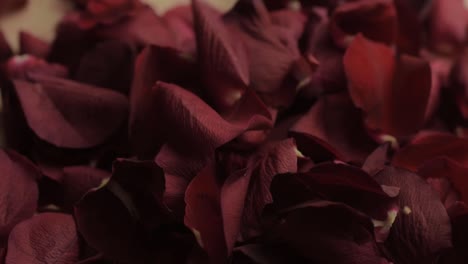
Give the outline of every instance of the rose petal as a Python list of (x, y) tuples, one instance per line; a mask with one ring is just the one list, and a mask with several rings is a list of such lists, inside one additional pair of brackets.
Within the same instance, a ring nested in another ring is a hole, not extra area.
[(187, 54), (195, 55), (196, 51), (196, 44), (195, 37), (193, 15), (192, 8), (189, 4), (184, 6), (178, 6), (171, 9), (165, 13), (163, 17), (174, 36), (177, 49)]
[(243, 42), (233, 41), (236, 32), (229, 32), (227, 28), (222, 24), (220, 14), (198, 0), (193, 0), (194, 23), (196, 34), (198, 54), (201, 65), (201, 70), (202, 78), (205, 84), (208, 100), (218, 112), (224, 113), (230, 109), (242, 96), (250, 81), (247, 57)]
[[(398, 25), (398, 35), (397, 44), (400, 51), (413, 55), (419, 55), (420, 47), (422, 43), (421, 36), (422, 30), (422, 26), (419, 17), (418, 9), (417, 4), (413, 3), (416, 1), (396, 0), (394, 2), (397, 13)], [(423, 1), (415, 0), (421, 2), (429, 2), (424, 0)]]
[(17, 94), (29, 126), (39, 138), (58, 147), (77, 148), (89, 148), (103, 143), (120, 128), (127, 115), (128, 103), (125, 97), (113, 91), (77, 83), (58, 78), (37, 75), (33, 77), (37, 83), (33, 83), (19, 80), (14, 81)]
[(313, 55), (319, 63), (317, 70), (311, 77), (311, 81), (309, 85), (305, 87), (301, 90), (301, 95), (305, 95), (309, 98), (314, 98), (325, 93), (343, 90), (346, 85), (346, 80), (343, 65), (343, 51), (335, 46), (329, 33), (330, 23), (327, 10), (323, 8), (314, 8), (309, 16), (309, 20), (306, 25), (304, 38), (304, 45), (306, 53)]
[(92, 32), (81, 29), (77, 24), (77, 22), (72, 13), (68, 16), (58, 25), (55, 40), (51, 43), (50, 52), (48, 56), (48, 61), (63, 65), (73, 74), (77, 68), (83, 55), (95, 45), (96, 39), (92, 34)]
[(36, 167), (28, 160), (15, 152), (2, 150), (0, 153), (0, 164), (2, 168), (1, 180), (2, 195), (0, 205), (0, 247), (5, 241), (13, 227), (21, 221), (29, 218), (35, 213), (38, 200), (38, 188), (35, 181), (41, 177), (40, 173)]
[[(323, 148), (336, 155), (336, 157), (345, 161), (353, 161), (362, 162), (376, 146), (366, 132), (362, 124), (360, 113), (352, 104), (349, 98), (346, 94), (334, 94), (336, 95), (325, 96), (321, 97), (317, 103), (294, 125), (291, 131), (295, 133), (299, 132), (312, 136), (315, 142)], [(297, 142), (300, 150), (305, 147), (301, 142)], [(316, 151), (313, 155), (318, 155)]]
[(135, 55), (131, 48), (127, 45), (118, 41), (105, 41), (96, 45), (95, 48), (85, 53), (81, 59), (74, 77), (76, 81), (100, 87), (108, 88), (127, 94), (130, 88), (130, 84), (133, 76), (132, 75), (134, 59)]
[(50, 44), (44, 41), (29, 33), (21, 31), (19, 36), (20, 38), (20, 54), (29, 54), (35, 56), (39, 58), (45, 58), (48, 56), (50, 48)]
[[(292, 65), (300, 56), (297, 46), (293, 48), (289, 47), (283, 43), (281, 33), (273, 24), (266, 8), (261, 0), (256, 0), (252, 1), (239, 1), (236, 5), (225, 17), (225, 21), (231, 27), (238, 29), (242, 39), (246, 44), (248, 58), (256, 58), (250, 61), (250, 73), (251, 87), (258, 92), (265, 93), (266, 95), (278, 92), (284, 87), (283, 84)], [(294, 90), (288, 92), (294, 94)], [(282, 91), (286, 93), (289, 91)]]
[(274, 204), (280, 208), (285, 208), (300, 203), (319, 198), (344, 203), (371, 216), (377, 220), (385, 220), (389, 211), (396, 207), (394, 199), (386, 194), (378, 183), (366, 173), (358, 168), (353, 167), (346, 165), (324, 163), (324, 164), (314, 166), (309, 172), (294, 174), (282, 174), (275, 177), (271, 185), (271, 190), (274, 200)]
[(385, 143), (380, 146), (369, 155), (361, 168), (365, 171), (370, 175), (374, 175), (384, 168), (387, 164), (389, 161), (389, 153), (390, 145), (389, 143)]
[(313, 263), (360, 263), (364, 264), (383, 263), (387, 263), (381, 256), (374, 239), (372, 231), (373, 230), (372, 223), (369, 218), (358, 211), (344, 204), (325, 201), (311, 201), (288, 209), (280, 213), (276, 225), (274, 226), (272, 238), (277, 243), (282, 243), (286, 248), (290, 248), (298, 254)]
[(225, 120), (199, 98), (193, 94), (175, 85), (161, 82), (158, 82), (152, 92), (158, 109), (158, 124), (164, 124), (164, 127), (159, 129), (171, 147), (186, 153), (209, 153), (218, 147), (230, 141), (248, 130), (260, 130), (268, 128), (271, 124), (271, 120), (259, 115), (247, 116), (241, 116), (240, 120), (233, 120), (232, 124)]
[(6, 60), (13, 55), (13, 52), (6, 39), (2, 31), (0, 31), (0, 61), (2, 61), (2, 62)]
[(68, 206), (71, 207), (77, 202), (89, 191), (94, 188), (98, 187), (103, 181), (107, 179), (111, 176), (108, 172), (90, 167), (82, 166), (74, 166), (70, 167), (64, 167), (63, 172), (62, 183), (65, 195), (65, 201)]
[(431, 74), (429, 64), (419, 58), (396, 54), (388, 47), (368, 40), (359, 34), (353, 41), (346, 52), (344, 59), (345, 70), (350, 83), (349, 87), (351, 96), (355, 105), (364, 111), (366, 115), (366, 123), (371, 130), (377, 130), (381, 133), (388, 134), (398, 138), (410, 135), (422, 127), (428, 102), (431, 86)]
[(148, 45), (153, 45), (169, 47), (174, 47), (176, 46), (174, 37), (167, 26), (165, 21), (161, 17), (157, 15), (151, 7), (145, 5), (144, 7), (138, 8), (132, 16), (124, 18), (116, 23), (101, 26), (96, 29), (96, 34), (99, 38), (108, 39), (118, 39), (131, 45), (135, 45), (138, 47), (142, 47)]
[[(189, 83), (194, 83), (192, 76), (194, 71), (192, 63), (183, 58), (180, 53), (175, 50), (168, 48), (153, 46), (149, 46), (142, 51), (138, 56), (135, 65), (134, 77), (130, 94), (129, 134), (133, 152), (142, 157), (153, 158), (156, 153), (159, 146), (154, 140), (155, 135), (154, 131), (157, 129), (158, 123), (149, 121), (147, 117), (153, 115), (156, 106), (153, 101), (151, 95), (151, 90), (157, 81), (165, 81), (173, 83), (177, 83), (187, 88)], [(183, 77), (180, 76), (183, 72)]]
[(186, 191), (185, 198), (186, 205), (184, 222), (189, 228), (197, 230), (200, 234), (201, 240), (201, 244), (207, 253), (210, 259), (210, 263), (225, 263), (228, 250), (223, 229), (223, 221), (221, 213), (220, 198), (220, 187), (216, 179), (216, 173), (214, 164), (208, 164), (190, 183)]
[(468, 168), (460, 164), (445, 157), (440, 157), (428, 161), (421, 165), (418, 170), (418, 174), (425, 178), (429, 183), (439, 194), (441, 200), (444, 204), (447, 209), (454, 204), (457, 200), (461, 200), (466, 203), (468, 200), (468, 176), (467, 178)]
[(104, 186), (87, 193), (81, 201), (75, 206), (75, 214), (79, 230), (89, 245), (101, 252), (106, 256), (115, 260), (133, 263), (142, 263), (153, 262), (158, 260), (179, 261), (186, 259), (195, 242), (193, 234), (180, 223), (175, 222), (169, 211), (162, 201), (165, 186), (163, 171), (153, 161), (136, 161), (119, 159), (115, 163), (112, 177)]
[(466, 150), (468, 146), (468, 139), (463, 139), (447, 133), (422, 131), (406, 146), (398, 151), (393, 158), (392, 163), (393, 165), (405, 168), (412, 171), (416, 171), (423, 163), (438, 157), (447, 157), (465, 166), (468, 165), (468, 154)]
[(42, 59), (29, 55), (13, 56), (7, 61), (6, 66), (6, 75), (11, 79), (18, 79), (27, 80), (30, 78), (29, 75), (34, 74), (41, 74), (49, 76), (53, 76), (63, 78), (67, 77), (68, 73), (67, 69), (61, 65), (55, 64), (50, 64)]
[(389, 186), (395, 186), (400, 188), (399, 203), (401, 208), (407, 207), (412, 211), (408, 214), (402, 213), (398, 214), (385, 244), (391, 255), (393, 260), (397, 263), (424, 263), (432, 261), (441, 250), (452, 247), (451, 236), (451, 227), (449, 218), (445, 209), (438, 196), (424, 180), (417, 175), (408, 171), (391, 167), (387, 167), (374, 177), (381, 184)]
[(9, 238), (8, 245), (8, 250), (5, 264), (28, 263), (34, 264), (47, 263), (59, 263), (70, 264), (78, 262), (79, 252), (79, 246), (78, 235), (72, 215), (53, 213), (44, 213), (36, 215), (29, 219), (18, 224), (13, 230)]
[(452, 54), (461, 48), (465, 44), (467, 37), (466, 29), (468, 24), (468, 14), (465, 6), (464, 1), (455, 0), (451, 1), (434, 0), (431, 7), (430, 20), (430, 44), (435, 50), (439, 52)]
[(397, 37), (398, 32), (397, 13), (393, 1), (389, 0), (362, 0), (360, 1), (354, 1), (346, 2), (338, 6), (334, 11), (331, 20), (331, 33), (338, 46), (345, 47), (347, 46), (354, 35), (361, 33), (367, 38), (372, 40), (389, 44), (393, 44)]
[(220, 196), (225, 236), (227, 241), (228, 250), (232, 249), (241, 231), (245, 239), (256, 234), (260, 229), (260, 224), (261, 214), (265, 205), (272, 202), (270, 191), (270, 185), (273, 178), (276, 174), (285, 173), (293, 173), (297, 171), (297, 158), (295, 150), (296, 146), (292, 139), (271, 143), (263, 147), (257, 153), (250, 158), (245, 168), (228, 171), (229, 175), (221, 188)]

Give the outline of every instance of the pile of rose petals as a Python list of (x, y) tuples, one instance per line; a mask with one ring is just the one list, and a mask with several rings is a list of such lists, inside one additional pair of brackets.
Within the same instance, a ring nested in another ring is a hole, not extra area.
[[(462, 0), (240, 0), (225, 14), (198, 0), (159, 15), (138, 0), (74, 0), (75, 9), (66, 15), (57, 27), (55, 40), (48, 44), (29, 32), (21, 32), (19, 54), (14, 54), (0, 33), (0, 83), (3, 101), (2, 118), (5, 147), (0, 153), (0, 264), (58, 263), (179, 263), (204, 264), (209, 263), (418, 264), (468, 264), (468, 5)], [(22, 1), (8, 1), (0, 7), (5, 13)]]

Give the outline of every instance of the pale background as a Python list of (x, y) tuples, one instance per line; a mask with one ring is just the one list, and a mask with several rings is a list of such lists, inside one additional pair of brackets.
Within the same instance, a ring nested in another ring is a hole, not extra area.
[[(0, 28), (4, 33), (9, 43), (16, 49), (18, 45), (18, 32), (22, 30), (30, 32), (44, 40), (48, 41), (52, 40), (56, 23), (57, 23), (66, 11), (70, 9), (69, 1), (65, 0), (29, 0), (28, 5), (23, 9), (15, 13), (0, 17)], [(191, 0), (142, 0), (151, 5), (157, 13), (161, 14), (174, 6), (189, 3)], [(205, 0), (221, 10), (227, 10), (234, 4), (236, 0)]]

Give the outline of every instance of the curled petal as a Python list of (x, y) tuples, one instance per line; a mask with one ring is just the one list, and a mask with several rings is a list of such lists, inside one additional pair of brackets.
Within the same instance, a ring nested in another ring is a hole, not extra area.
[(249, 71), (247, 57), (243, 42), (233, 40), (236, 32), (230, 32), (223, 24), (219, 14), (214, 10), (205, 5), (201, 1), (195, 0), (193, 3), (194, 21), (197, 39), (198, 55), (200, 59), (202, 77), (204, 81), (209, 102), (213, 104), (215, 109), (221, 112), (226, 112), (230, 108), (242, 97), (244, 92), (250, 81)]
[[(366, 132), (360, 113), (353, 105), (347, 94), (335, 94), (321, 97), (315, 105), (300, 119), (296, 123), (291, 130), (294, 134), (298, 132), (312, 136), (316, 144), (334, 154), (336, 157), (345, 161), (353, 161), (362, 162), (370, 153), (375, 148), (375, 144)], [(307, 148), (305, 141), (298, 142), (299, 150)], [(317, 151), (311, 155), (318, 155)]]
[(345, 71), (350, 83), (349, 86), (351, 98), (356, 106), (363, 110), (366, 116), (366, 123), (369, 128), (384, 134), (388, 134), (398, 138), (408, 136), (414, 133), (423, 126), (431, 88), (431, 71), (428, 63), (421, 59), (410, 56), (396, 54), (388, 47), (366, 39), (362, 35), (358, 35), (353, 41), (346, 52), (344, 59)]
[(435, 256), (443, 250), (452, 247), (450, 220), (445, 209), (436, 192), (432, 190), (430, 185), (417, 175), (404, 169), (399, 169), (392, 167), (387, 167), (374, 177), (380, 184), (390, 186), (400, 187), (399, 204), (401, 208), (407, 207), (410, 211), (398, 214), (385, 244), (395, 262), (404, 264), (408, 263), (425, 263), (434, 259)]
[(39, 264), (42, 263), (59, 263), (70, 264), (78, 262), (80, 252), (78, 236), (74, 221), (72, 216), (58, 213), (43, 213), (34, 216), (31, 218), (18, 224), (13, 230), (9, 238), (8, 249), (5, 262), (6, 264), (23, 263)]
[(468, 153), (465, 151), (468, 146), (468, 139), (463, 139), (447, 133), (422, 131), (406, 146), (398, 151), (392, 159), (392, 163), (396, 166), (402, 167), (415, 172), (424, 163), (438, 157), (446, 157), (459, 163), (464, 166), (468, 165)]
[(44, 41), (29, 33), (25, 32), (21, 31), (23, 32), (20, 32), (20, 54), (29, 54), (35, 56), (39, 58), (45, 58), (48, 56), (50, 48), (50, 44)]
[(394, 3), (390, 0), (366, 0), (362, 1), (354, 1), (346, 2), (340, 5), (334, 10), (331, 21), (331, 32), (335, 41), (339, 46), (346, 47), (349, 43), (354, 35), (361, 33), (367, 38), (372, 40), (389, 44), (393, 44), (397, 37), (398, 30), (397, 15)]
[(128, 104), (127, 100), (123, 95), (106, 89), (94, 87), (58, 78), (41, 75), (36, 75), (33, 77), (36, 83), (19, 80), (14, 81), (16, 92), (20, 102), (29, 126), (39, 138), (58, 147), (73, 148), (89, 148), (103, 143), (121, 127), (127, 116)]
[(36, 181), (41, 175), (39, 171), (29, 160), (13, 151), (0, 150), (0, 164), (2, 169), (1, 180), (2, 197), (0, 199), (0, 248), (5, 243), (9, 233), (14, 226), (20, 222), (30, 217), (35, 213), (38, 200), (38, 189)]

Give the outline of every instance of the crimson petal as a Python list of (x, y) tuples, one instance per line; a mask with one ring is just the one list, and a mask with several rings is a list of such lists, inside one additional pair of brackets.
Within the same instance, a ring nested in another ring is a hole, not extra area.
[(395, 201), (394, 197), (390, 197), (374, 179), (362, 170), (358, 168), (345, 165), (324, 163), (311, 168), (309, 172), (294, 174), (283, 174), (276, 176), (271, 185), (271, 190), (274, 200), (274, 204), (280, 208), (285, 208), (300, 203), (319, 198), (345, 203), (369, 215), (377, 220), (386, 220), (389, 211), (396, 209)]
[(158, 82), (152, 91), (152, 95), (159, 110), (158, 115), (159, 120), (158, 124), (165, 125), (159, 129), (165, 139), (169, 144), (182, 152), (189, 153), (208, 153), (212, 151), (216, 148), (234, 139), (246, 131), (268, 129), (271, 125), (271, 120), (264, 116), (258, 115), (249, 116), (247, 120), (243, 118), (237, 122), (230, 123), (220, 116), (210, 107), (199, 98), (190, 92), (172, 84)]
[(185, 199), (186, 205), (184, 222), (186, 226), (199, 232), (202, 246), (207, 253), (210, 259), (210, 263), (225, 263), (229, 248), (227, 247), (225, 235), (223, 228), (223, 222), (220, 201), (220, 187), (216, 178), (216, 172), (214, 163), (209, 163), (190, 183), (185, 194)]
[(82, 166), (74, 166), (72, 167), (67, 167), (63, 168), (63, 174), (62, 181), (63, 189), (65, 197), (65, 202), (68, 207), (73, 207), (75, 203), (79, 201), (87, 192), (94, 188), (98, 187), (106, 179), (110, 178), (110, 174), (108, 172), (90, 167)]
[(281, 33), (273, 23), (267, 9), (262, 0), (247, 1), (243, 0), (238, 2), (234, 8), (225, 16), (225, 21), (230, 27), (237, 28), (247, 48), (247, 54), (249, 58), (255, 58), (250, 61), (250, 75), (251, 85), (253, 89), (268, 96), (275, 93), (287, 92), (295, 94), (295, 89), (284, 91), (280, 91), (284, 86), (283, 84), (293, 64), (300, 56), (299, 51), (297, 46), (292, 48), (283, 43)]
[(400, 188), (399, 203), (401, 208), (407, 207), (410, 211), (407, 213), (399, 213), (393, 225), (390, 234), (385, 244), (395, 262), (403, 264), (410, 263), (430, 263), (439, 252), (452, 246), (451, 237), (452, 234), (450, 222), (447, 212), (436, 193), (432, 190), (430, 185), (417, 175), (409, 171), (392, 167), (387, 167), (376, 175), (375, 179), (381, 184), (389, 186), (395, 186)]
[(393, 0), (363, 0), (359, 1), (352, 1), (346, 2), (338, 6), (334, 11), (331, 20), (331, 32), (337, 45), (345, 48), (357, 33), (361, 33), (366, 37), (372, 40), (389, 44), (393, 44), (396, 40), (398, 31), (397, 14)]
[[(133, 263), (146, 263), (161, 260), (173, 261), (185, 259), (188, 255), (195, 242), (194, 235), (180, 223), (175, 222), (170, 212), (162, 201), (165, 187), (163, 170), (152, 161), (136, 161), (119, 159), (114, 164), (113, 174), (110, 180), (101, 187), (95, 189), (84, 196), (75, 208), (75, 213), (78, 229), (90, 246), (100, 251), (106, 256), (115, 260)], [(173, 251), (177, 249), (177, 254)]]
[(438, 157), (446, 157), (463, 165), (468, 166), (468, 154), (466, 150), (468, 147), (468, 139), (459, 138), (453, 135), (447, 133), (437, 132), (422, 131), (406, 146), (398, 151), (395, 155), (392, 160), (393, 165), (405, 168), (412, 171), (416, 171), (425, 162)]
[(29, 54), (35, 56), (39, 58), (44, 58), (44, 59), (48, 56), (50, 49), (50, 44), (44, 41), (29, 33), (25, 32), (21, 31), (23, 32), (20, 32), (20, 54)]
[[(363, 126), (360, 113), (353, 105), (347, 94), (335, 94), (337, 95), (322, 96), (319, 100), (302, 118), (298, 120), (291, 130), (293, 134), (300, 133), (311, 135), (315, 143), (344, 161), (353, 161), (362, 162), (376, 146), (366, 132)], [(300, 150), (307, 147), (298, 141), (298, 146)], [(313, 155), (319, 155), (316, 151)]]
[(77, 262), (80, 253), (78, 235), (72, 215), (53, 213), (43, 213), (34, 216), (31, 218), (18, 224), (13, 230), (9, 238), (7, 255), (5, 264), (28, 263), (34, 264), (47, 263), (55, 263), (72, 264)]
[(135, 55), (133, 50), (127, 44), (117, 41), (104, 41), (96, 45), (95, 48), (85, 53), (81, 59), (74, 77), (76, 81), (100, 87), (108, 88), (127, 94), (130, 88), (130, 84), (132, 79), (133, 66)]
[(39, 170), (29, 161), (24, 157), (12, 151), (0, 150), (0, 164), (3, 172), (1, 175), (2, 200), (0, 208), (1, 219), (0, 224), (0, 246), (5, 242), (12, 228), (21, 221), (30, 217), (35, 213), (38, 200), (38, 188), (35, 181), (41, 177)]
[(311, 201), (309, 202), (297, 205), (281, 212), (278, 217), (277, 222), (274, 226), (271, 239), (277, 243), (283, 243), (283, 248), (290, 248), (301, 256), (305, 257), (311, 263), (361, 264), (387, 263), (380, 253), (374, 240), (372, 223), (367, 216), (352, 208), (344, 204), (325, 201)]
[(214, 108), (222, 113), (228, 111), (242, 97), (245, 90), (249, 84), (250, 80), (247, 56), (243, 42), (233, 41), (236, 32), (229, 32), (227, 28), (222, 24), (221, 15), (198, 0), (193, 0), (194, 23), (196, 34), (199, 60), (201, 64), (201, 71), (206, 88), (206, 92), (208, 97), (208, 101), (213, 104)]
[(380, 133), (388, 134), (398, 138), (408, 136), (415, 132), (422, 127), (425, 121), (425, 114), (431, 89), (431, 71), (428, 63), (418, 58), (410, 56), (395, 54), (390, 47), (368, 40), (359, 34), (353, 41), (347, 50), (344, 59), (345, 70), (350, 83), (349, 88), (351, 96), (355, 105), (364, 111), (366, 115), (366, 122), (369, 128)]
[(293, 173), (297, 172), (297, 157), (295, 151), (296, 147), (293, 139), (289, 139), (283, 141), (272, 143), (262, 147), (259, 151), (250, 158), (244, 168), (233, 171), (229, 171), (230, 174), (222, 186), (220, 196), (225, 235), (227, 241), (228, 249), (232, 249), (241, 231), (245, 239), (257, 233), (260, 228), (260, 224), (261, 214), (265, 205), (272, 202), (272, 198), (270, 192), (270, 185), (275, 175), (282, 173)]
[(468, 16), (464, 1), (454, 1), (434, 0), (431, 5), (430, 24), (430, 44), (435, 50), (439, 52), (452, 54), (462, 48), (468, 37), (466, 29), (468, 24)]
[(90, 148), (103, 143), (121, 127), (127, 116), (128, 104), (127, 99), (118, 93), (105, 89), (86, 85), (58, 78), (41, 75), (30, 76), (36, 81), (36, 83), (19, 80), (14, 81), (16, 92), (27, 120), (29, 126), (36, 134), (41, 139), (58, 147), (75, 148)]
[(132, 147), (132, 151), (140, 157), (153, 158), (159, 148), (158, 143), (153, 140), (156, 134), (154, 132), (159, 124), (148, 120), (148, 116), (153, 115), (157, 110), (151, 96), (151, 90), (157, 81), (163, 81), (180, 84), (186, 86), (194, 83), (191, 73), (193, 65), (181, 56), (175, 49), (155, 46), (148, 46), (138, 56), (135, 63), (134, 77), (130, 93), (129, 137)]

